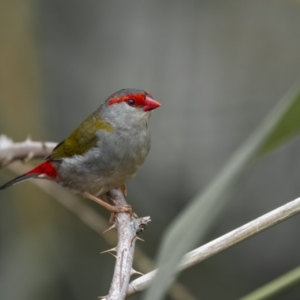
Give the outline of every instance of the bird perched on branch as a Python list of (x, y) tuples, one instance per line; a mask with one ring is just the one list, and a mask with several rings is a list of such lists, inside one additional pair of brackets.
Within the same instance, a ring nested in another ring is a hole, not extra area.
[(148, 128), (148, 121), (152, 111), (162, 105), (155, 100), (151, 94), (145, 91), (137, 89), (122, 89), (109, 97), (98, 109), (85, 119), (77, 129), (66, 139), (57, 145), (43, 163), (33, 169), (1, 186), (0, 190), (30, 178), (38, 178), (47, 179), (69, 188), (102, 205), (112, 212), (132, 212), (131, 208), (111, 205), (99, 197), (113, 188), (126, 186), (124, 184), (134, 176), (148, 154), (150, 147), (150, 134)]

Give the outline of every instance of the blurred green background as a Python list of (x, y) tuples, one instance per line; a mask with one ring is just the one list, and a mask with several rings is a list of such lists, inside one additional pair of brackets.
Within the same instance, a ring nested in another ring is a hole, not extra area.
[[(247, 137), (281, 97), (300, 77), (300, 1), (220, 1), (115, 1), (1, 0), (0, 5), (0, 132), (18, 141), (24, 140), (29, 133), (34, 140), (61, 141), (91, 112), (112, 93), (121, 88), (134, 87), (148, 90), (164, 105), (153, 114), (150, 124), (152, 136), (152, 148), (146, 162), (134, 180), (128, 184), (130, 202), (140, 216), (150, 215), (152, 220), (143, 236), (146, 242), (139, 244), (150, 257), (154, 257), (164, 229), (192, 197), (211, 181), (234, 151)], [(109, 248), (105, 241), (54, 200), (28, 182), (0, 192), (0, 300), (94, 299), (107, 293), (113, 272), (114, 258), (98, 253)], [(299, 265), (300, 243), (298, 239), (299, 217), (295, 217), (181, 274), (179, 279), (196, 299), (236, 299), (280, 275)], [(296, 140), (254, 164), (239, 182), (229, 205), (210, 232), (207, 242), (299, 196), (300, 192), (300, 140)], [(300, 287), (291, 290), (279, 299), (300, 299)], [(2, 183), (15, 175), (3, 168), (0, 174)], [(107, 219), (109, 215), (105, 210), (85, 201)], [(131, 299), (140, 299), (139, 295)]]

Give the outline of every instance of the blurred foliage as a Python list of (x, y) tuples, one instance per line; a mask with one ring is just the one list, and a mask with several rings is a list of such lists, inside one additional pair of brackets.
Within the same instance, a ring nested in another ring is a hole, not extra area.
[(265, 155), (274, 150), (286, 142), (295, 137), (299, 133), (300, 129), (300, 89), (296, 93), (293, 89), (290, 94), (295, 94), (287, 96), (294, 99), (292, 104), (289, 108), (285, 114), (278, 123), (274, 127), (272, 131), (267, 138), (265, 142), (259, 150), (258, 152), (258, 156)]
[(292, 288), (295, 286), (300, 284), (300, 267), (296, 268), (268, 283), (258, 289), (243, 297), (238, 300), (260, 300), (273, 299), (277, 296), (283, 295), (285, 291)]
[[(213, 182), (201, 193), (194, 199), (189, 204), (185, 209), (171, 224), (167, 229), (158, 255), (158, 271), (149, 290), (146, 294), (145, 300), (158, 299), (162, 299), (167, 290), (172, 282), (176, 277), (176, 267), (182, 256), (198, 244), (203, 239), (214, 222), (227, 204), (228, 198), (238, 179), (252, 160), (256, 157), (262, 147), (270, 151), (275, 149), (274, 145), (278, 146), (285, 140), (299, 131), (300, 127), (300, 110), (295, 110), (295, 107), (300, 107), (300, 88), (295, 92), (291, 92), (280, 101), (254, 133), (245, 142), (236, 152)], [(292, 114), (294, 121), (291, 126), (285, 126)]]

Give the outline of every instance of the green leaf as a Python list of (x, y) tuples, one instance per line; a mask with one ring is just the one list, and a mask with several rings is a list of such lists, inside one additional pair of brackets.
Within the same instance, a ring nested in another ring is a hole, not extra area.
[(294, 96), (294, 101), (288, 109), (285, 114), (273, 129), (271, 133), (266, 140), (258, 152), (258, 156), (266, 155), (267, 154), (297, 135), (300, 131), (300, 92), (298, 91)]
[(238, 300), (261, 300), (270, 299), (283, 293), (287, 290), (291, 288), (300, 283), (300, 267), (298, 267), (294, 269), (285, 274), (266, 284), (256, 290), (245, 296)]
[(197, 195), (168, 227), (163, 237), (161, 246), (158, 257), (158, 272), (144, 298), (147, 300), (154, 300), (163, 299), (167, 289), (174, 280), (176, 276), (176, 266), (184, 254), (195, 247), (204, 237), (208, 230), (215, 221), (227, 203), (228, 195), (238, 179), (250, 162), (259, 155), (266, 154), (280, 145), (300, 131), (300, 89), (292, 90), (278, 103), (258, 129), (254, 132), (236, 152), (222, 170), (214, 181), (202, 192)]

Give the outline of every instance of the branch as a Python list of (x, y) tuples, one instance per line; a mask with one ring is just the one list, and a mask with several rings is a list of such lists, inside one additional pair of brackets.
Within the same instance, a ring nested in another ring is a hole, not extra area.
[[(198, 248), (186, 254), (177, 268), (177, 272), (180, 272), (197, 264), (249, 238), (299, 213), (300, 211), (300, 197), (262, 216), (230, 232)], [(146, 289), (149, 286), (157, 271), (155, 270), (142, 276), (130, 283), (127, 293), (127, 297), (131, 296)]]
[(34, 157), (35, 158), (43, 158), (50, 154), (52, 150), (57, 144), (52, 142), (36, 142), (32, 141), (29, 137), (23, 142), (15, 143), (10, 139), (4, 135), (0, 135), (0, 167), (8, 164), (14, 160), (23, 160), (27, 161)]
[[(109, 300), (118, 300), (125, 299), (126, 294), (128, 287), (130, 276), (135, 273), (139, 273), (132, 269), (132, 265), (134, 253), (135, 243), (138, 234), (145, 229), (146, 225), (150, 221), (150, 217), (140, 218), (133, 218), (130, 214), (126, 213), (119, 213), (115, 215), (115, 224), (111, 227), (116, 227), (118, 232), (118, 243), (117, 247), (108, 251), (115, 251), (117, 252), (115, 268), (113, 277), (111, 285), (108, 296), (102, 299)], [(122, 206), (127, 205), (124, 195), (120, 189), (114, 189), (109, 192), (109, 198), (112, 199), (115, 205)]]

